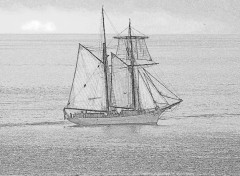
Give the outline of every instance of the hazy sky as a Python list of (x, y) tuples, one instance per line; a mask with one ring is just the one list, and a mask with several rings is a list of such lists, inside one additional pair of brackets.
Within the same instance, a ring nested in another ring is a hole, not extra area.
[[(133, 26), (142, 32), (148, 34), (223, 34), (240, 34), (240, 0), (0, 0), (0, 20), (1, 22), (0, 33), (98, 33), (100, 29), (101, 7), (103, 5), (106, 12), (111, 21), (119, 32), (128, 25), (128, 18), (131, 18)], [(113, 34), (114, 30), (110, 26), (110, 24), (107, 20), (107, 31)]]

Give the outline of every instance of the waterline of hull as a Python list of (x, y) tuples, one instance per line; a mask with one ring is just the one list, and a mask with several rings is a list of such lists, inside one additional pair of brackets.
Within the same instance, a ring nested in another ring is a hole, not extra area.
[(127, 124), (155, 124), (157, 125), (158, 120), (161, 114), (157, 113), (159, 114), (145, 114), (133, 116), (119, 117), (115, 117), (97, 118), (79, 118), (75, 117), (71, 118), (67, 118), (69, 121), (78, 125), (84, 126), (95, 125), (102, 125)]

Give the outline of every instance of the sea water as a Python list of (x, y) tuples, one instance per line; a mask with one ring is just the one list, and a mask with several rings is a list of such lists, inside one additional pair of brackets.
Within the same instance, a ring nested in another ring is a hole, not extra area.
[[(106, 175), (189, 175), (199, 174), (206, 175), (214, 174), (219, 175), (240, 175), (240, 169), (240, 81), (240, 35), (152, 35), (147, 41), (149, 50), (154, 61), (159, 63), (157, 72), (162, 81), (175, 93), (184, 100), (174, 111), (163, 114), (163, 118), (168, 120), (158, 122), (159, 126), (141, 125), (122, 125), (86, 127), (80, 127), (63, 120), (63, 108), (67, 103), (71, 86), (77, 55), (78, 43), (88, 46), (94, 53), (100, 43), (98, 35), (47, 35), (0, 35), (0, 175), (7, 175), (11, 174), (18, 175)], [(112, 40), (112, 36), (108, 36), (109, 47), (113, 48), (117, 43)]]

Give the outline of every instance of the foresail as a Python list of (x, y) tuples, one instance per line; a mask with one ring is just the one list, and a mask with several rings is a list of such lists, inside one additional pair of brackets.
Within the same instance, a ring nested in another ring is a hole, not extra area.
[(156, 107), (155, 103), (154, 102), (153, 97), (149, 89), (149, 87), (146, 79), (144, 75), (139, 71), (139, 80), (138, 78), (139, 86), (139, 101), (141, 109), (151, 109)]
[(103, 65), (101, 61), (86, 48), (81, 45), (79, 45), (79, 50), (78, 59), (76, 65), (74, 78), (70, 95), (69, 100), (68, 107), (73, 108), (83, 109), (96, 110), (105, 110), (106, 108), (105, 95), (104, 84)]

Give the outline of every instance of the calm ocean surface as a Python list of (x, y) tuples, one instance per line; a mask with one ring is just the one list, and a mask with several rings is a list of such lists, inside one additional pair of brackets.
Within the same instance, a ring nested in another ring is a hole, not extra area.
[[(160, 63), (158, 72), (161, 79), (167, 86), (185, 101), (173, 111), (162, 115), (168, 119), (174, 119), (167, 125), (154, 126), (142, 125), (83, 127), (77, 127), (63, 119), (62, 109), (67, 103), (77, 55), (78, 42), (94, 48), (98, 46), (98, 35), (0, 35), (0, 175), (70, 175), (83, 174), (96, 175), (100, 174), (131, 175), (211, 175), (240, 175), (240, 39), (240, 35), (152, 35), (147, 42), (151, 55), (155, 61)], [(116, 42), (112, 41), (110, 47), (114, 46)]]

